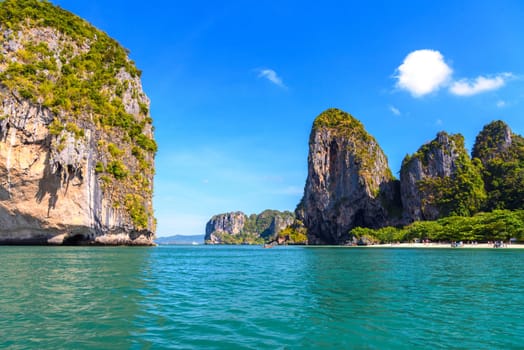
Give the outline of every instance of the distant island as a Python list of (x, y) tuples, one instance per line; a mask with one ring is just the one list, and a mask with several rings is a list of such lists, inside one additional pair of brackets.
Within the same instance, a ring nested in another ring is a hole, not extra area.
[[(244, 231), (232, 229), (221, 230), (221, 239), (217, 242), (226, 244), (264, 242), (344, 245), (418, 241), (470, 242), (507, 241), (522, 241), (524, 237), (524, 138), (512, 132), (508, 125), (499, 120), (486, 125), (476, 138), (471, 156), (466, 152), (463, 135), (439, 132), (434, 140), (421, 146), (414, 154), (408, 155), (403, 159), (399, 180), (393, 176), (386, 157), (375, 138), (366, 131), (362, 123), (348, 113), (332, 108), (321, 113), (314, 121), (309, 141), (308, 172), (303, 198), (297, 206), (293, 222), (280, 230), (284, 235), (259, 236), (255, 242), (247, 242), (240, 239)], [(292, 241), (293, 237), (307, 237), (301, 242)], [(225, 216), (235, 222), (233, 212)], [(216, 227), (211, 225), (207, 237)]]
[(53, 244), (152, 245), (156, 225), (152, 204), (154, 161), (157, 145), (153, 137), (152, 119), (149, 112), (149, 98), (143, 93), (139, 70), (128, 56), (128, 52), (113, 39), (84, 20), (46, 1), (28, 0), (5, 0), (0, 3), (0, 34), (2, 41), (0, 52), (0, 186), (0, 244)]
[(261, 244), (274, 242), (281, 244), (303, 244), (307, 243), (307, 238), (304, 234), (290, 230), (296, 222), (294, 213), (288, 211), (266, 210), (259, 214), (255, 214), (247, 215), (240, 211), (221, 214), (216, 215), (211, 218), (206, 225), (206, 231), (205, 240), (206, 244)]
[(196, 245), (204, 243), (204, 235), (174, 235), (172, 236), (157, 237), (154, 242), (160, 245)]

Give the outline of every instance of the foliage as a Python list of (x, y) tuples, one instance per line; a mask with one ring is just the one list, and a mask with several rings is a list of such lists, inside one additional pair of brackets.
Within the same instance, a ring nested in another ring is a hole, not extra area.
[(148, 219), (149, 215), (144, 205), (143, 206), (144, 199), (140, 196), (136, 194), (126, 194), (125, 205), (126, 209), (130, 216), (134, 224), (137, 229), (144, 229), (148, 227)]
[(124, 153), (124, 151), (120, 150), (114, 143), (109, 143), (107, 146), (108, 153), (115, 158), (122, 156)]
[[(78, 140), (84, 137), (87, 129), (99, 144), (93, 157), (96, 162), (95, 169), (104, 192), (115, 203), (125, 204), (133, 221), (144, 223), (141, 212), (152, 215), (152, 208), (144, 198), (151, 193), (151, 181), (144, 178), (154, 174), (153, 163), (157, 145), (151, 136), (152, 120), (149, 114), (148, 101), (142, 93), (138, 79), (141, 73), (128, 57), (129, 52), (116, 41), (81, 18), (45, 0), (0, 0), (0, 36), (4, 43), (16, 43), (0, 54), (0, 86), (12, 92), (15, 97), (27, 100), (36, 106), (52, 111), (54, 118), (49, 127), (49, 133), (61, 141), (50, 143), (59, 151), (65, 147), (63, 131), (67, 131)], [(140, 108), (136, 115), (128, 114), (123, 96), (131, 95)], [(125, 197), (131, 191), (141, 199)], [(132, 152), (124, 151), (133, 148)]]
[(524, 241), (524, 210), (511, 211), (509, 210), (494, 210), (493, 212), (485, 213), (479, 213), (471, 217), (455, 216), (451, 216), (439, 219), (435, 221), (418, 221), (402, 228), (386, 227), (379, 229), (373, 229), (357, 227), (350, 231), (350, 237), (360, 238), (365, 237), (372, 242), (378, 243), (409, 242), (415, 240), (426, 240), (447, 242), (458, 241), (476, 241), (483, 242), (499, 240), (508, 241), (511, 237), (520, 241)]
[(298, 220), (294, 220), (296, 221), (290, 226), (284, 229), (278, 233), (278, 238), (282, 239), (288, 244), (292, 244), (303, 245), (308, 243), (307, 230), (304, 226), (302, 222)]
[(119, 180), (123, 179), (127, 177), (129, 172), (127, 168), (122, 162), (118, 160), (115, 160), (108, 163), (106, 170), (109, 174), (113, 175), (114, 178)]
[(257, 245), (265, 243), (264, 239), (254, 234), (244, 233), (233, 235), (223, 232), (215, 232), (214, 234), (219, 240), (222, 244), (239, 245)]
[(483, 170), (482, 174), (488, 196), (484, 209), (488, 211), (495, 209), (524, 209), (524, 138), (511, 132), (508, 126), (503, 121), (494, 121), (484, 127), (477, 137), (473, 150), (472, 155), (480, 160), (483, 165)]
[[(423, 199), (423, 206), (433, 206), (439, 209), (440, 217), (455, 215), (470, 216), (482, 209), (487, 196), (481, 174), (482, 165), (478, 160), (471, 160), (464, 147), (464, 138), (461, 134), (450, 135), (441, 131), (434, 140), (424, 145), (414, 154), (405, 158), (402, 165), (402, 169), (408, 169), (410, 163), (418, 160), (427, 168), (430, 160), (440, 153), (448, 156), (452, 156), (455, 170), (448, 176), (442, 175), (427, 177), (417, 182), (417, 189), (421, 192)], [(443, 138), (449, 140), (444, 143)]]
[(274, 222), (277, 220), (285, 221), (294, 219), (294, 214), (288, 211), (283, 212), (275, 210), (271, 210), (267, 209), (269, 210), (265, 210), (259, 214), (252, 214), (247, 217), (246, 218), (242, 232), (243, 233), (254, 234), (260, 236), (265, 239), (269, 239), (273, 238), (275, 234), (278, 234), (278, 232), (274, 226)]

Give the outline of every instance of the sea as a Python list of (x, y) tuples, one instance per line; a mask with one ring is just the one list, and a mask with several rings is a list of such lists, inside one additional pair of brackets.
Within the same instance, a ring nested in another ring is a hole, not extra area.
[(524, 349), (524, 250), (500, 249), (434, 249), (307, 247), (276, 247), (268, 250), (258, 246), (187, 246), (126, 247), (0, 247), (0, 349)]

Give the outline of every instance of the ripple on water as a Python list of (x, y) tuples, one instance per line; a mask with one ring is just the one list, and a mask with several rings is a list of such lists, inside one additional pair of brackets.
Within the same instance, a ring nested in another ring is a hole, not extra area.
[(507, 349), (521, 347), (524, 327), (519, 311), (523, 301), (524, 276), (519, 272), (524, 260), (524, 252), (509, 250), (413, 250), (391, 249), (290, 248), (175, 246), (151, 248), (0, 247), (0, 348), (19, 349), (95, 348), (114, 349), (128, 348), (229, 349), (362, 348), (366, 349), (445, 348)]

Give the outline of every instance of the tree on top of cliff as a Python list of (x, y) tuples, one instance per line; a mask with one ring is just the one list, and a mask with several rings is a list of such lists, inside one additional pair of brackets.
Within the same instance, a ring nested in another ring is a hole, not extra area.
[[(375, 138), (366, 131), (363, 124), (349, 113), (336, 108), (329, 108), (316, 117), (313, 124), (313, 132), (323, 128), (329, 129), (335, 135), (343, 137), (350, 141), (350, 144), (355, 156), (362, 165), (361, 169), (362, 175), (366, 175), (366, 172), (374, 168), (376, 159), (376, 150), (381, 148)], [(393, 175), (388, 167), (387, 169), (388, 177), (393, 180)], [(382, 154), (384, 153), (380, 150)]]
[(339, 109), (335, 108), (329, 108), (316, 117), (313, 126), (314, 129), (325, 127), (335, 129), (342, 131), (344, 130), (347, 131), (351, 130), (352, 133), (358, 133), (366, 139), (371, 137), (366, 131), (363, 125), (359, 120), (355, 118), (350, 114)]

